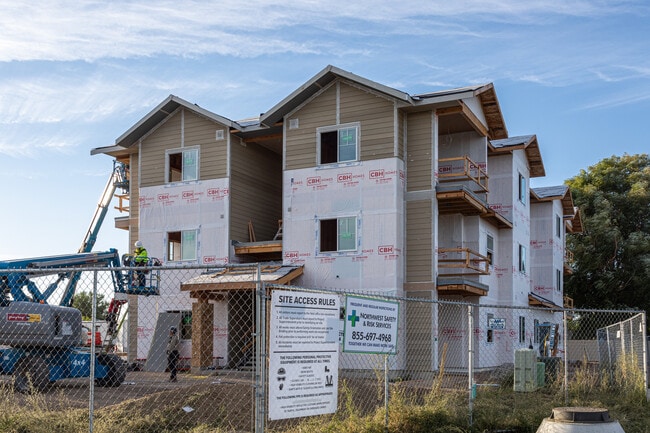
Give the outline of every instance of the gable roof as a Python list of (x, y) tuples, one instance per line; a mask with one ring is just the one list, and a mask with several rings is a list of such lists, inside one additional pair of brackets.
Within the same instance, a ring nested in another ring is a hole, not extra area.
[(188, 109), (202, 116), (231, 128), (241, 128), (237, 123), (211, 112), (174, 95), (170, 95), (119, 137), (115, 141), (115, 145), (91, 149), (91, 155), (103, 153), (118, 154), (126, 151), (165, 119), (173, 113), (180, 107)]
[(422, 94), (412, 96), (417, 105), (437, 103), (441, 103), (449, 101), (456, 101), (463, 107), (462, 99), (472, 98), (475, 97), (479, 99), (487, 124), (487, 129), (486, 134), (489, 139), (503, 139), (508, 137), (508, 134), (498, 100), (492, 83), (483, 84)]
[(260, 116), (260, 123), (268, 126), (272, 126), (281, 121), (285, 115), (293, 110), (329, 84), (338, 78), (343, 78), (362, 85), (393, 98), (403, 101), (408, 104), (413, 104), (413, 101), (408, 94), (387, 86), (383, 85), (346, 71), (331, 65), (329, 65), (269, 110)]
[(530, 177), (541, 177), (545, 176), (545, 171), (536, 135), (531, 135), (518, 136), (497, 140), (490, 140), (488, 147), (490, 153), (495, 154), (510, 152), (520, 149), (524, 149), (529, 166), (530, 172)]
[(556, 200), (561, 200), (563, 211), (563, 219), (571, 222), (571, 232), (575, 233), (582, 232), (583, 228), (579, 208), (575, 206), (572, 197), (571, 192), (569, 187), (565, 185), (561, 185), (557, 186), (530, 188), (531, 202), (546, 202)]

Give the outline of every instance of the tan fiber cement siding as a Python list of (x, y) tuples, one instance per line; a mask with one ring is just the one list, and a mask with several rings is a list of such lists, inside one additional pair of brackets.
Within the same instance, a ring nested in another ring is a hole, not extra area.
[(405, 135), (406, 123), (407, 115), (403, 113), (398, 113), (398, 150), (397, 157), (404, 160)]
[(406, 323), (407, 341), (408, 341), (406, 358), (408, 363), (407, 368), (413, 371), (429, 371), (432, 366), (432, 342), (433, 340), (431, 324), (433, 320), (432, 308), (434, 304), (431, 302), (426, 302), (431, 300), (431, 291), (427, 292), (409, 292), (409, 298), (416, 298), (423, 299), (425, 302), (410, 302), (406, 303)]
[[(333, 85), (297, 111), (287, 119), (285, 128), (286, 152), (286, 166), (288, 170), (313, 167), (318, 164), (316, 128), (337, 125), (337, 86), (340, 98), (338, 102), (339, 112), (339, 124), (359, 122), (360, 126), (360, 160), (368, 160), (394, 157), (395, 151), (394, 122), (395, 110), (393, 101), (369, 93), (341, 82)], [(299, 123), (299, 129), (288, 129), (290, 119), (297, 119)]]
[(157, 129), (143, 140), (140, 149), (140, 157), (141, 165), (140, 172), (141, 178), (140, 183), (140, 187), (144, 187), (165, 184), (165, 150), (177, 148), (181, 147), (181, 115), (180, 110)]
[(334, 85), (325, 91), (316, 98), (294, 113), (289, 119), (297, 119), (299, 122), (299, 128), (295, 129), (289, 129), (289, 120), (285, 124), (285, 131), (286, 149), (285, 153), (286, 165), (286, 169), (290, 170), (317, 166), (318, 161), (316, 135), (316, 128), (336, 124), (336, 86)]
[(407, 142), (407, 172), (408, 176), (407, 181), (407, 191), (432, 190), (432, 153), (433, 149), (432, 124), (432, 116), (431, 112), (409, 114), (408, 119)]
[(165, 121), (162, 125), (143, 140), (141, 148), (141, 187), (160, 185), (165, 183), (165, 162), (167, 150), (180, 149), (183, 142), (185, 147), (200, 146), (200, 180), (223, 178), (227, 175), (227, 140), (216, 141), (216, 129), (223, 129), (227, 131), (226, 127), (210, 120), (197, 115), (185, 109), (183, 114), (180, 110)]
[(277, 232), (278, 226), (278, 221), (282, 216), (282, 157), (254, 143), (243, 144), (234, 137), (231, 144), (231, 171), (230, 194), (231, 198), (230, 233), (231, 239), (245, 242), (249, 241), (248, 228), (248, 221), (252, 221), (257, 241), (271, 240)]
[(341, 82), (340, 89), (340, 123), (360, 122), (361, 126), (360, 154), (361, 160), (367, 160), (389, 158), (394, 156), (395, 113), (394, 102), (345, 84)]
[(406, 245), (407, 264), (406, 269), (407, 273), (406, 278), (406, 282), (428, 282), (433, 280), (432, 263), (432, 204), (431, 200), (407, 201), (407, 222)]
[(218, 179), (227, 177), (227, 139), (216, 140), (216, 131), (220, 129), (224, 131), (224, 137), (228, 137), (229, 131), (227, 127), (198, 115), (192, 113), (186, 110), (185, 112), (184, 143), (185, 147), (196, 146), (200, 146), (200, 180)]

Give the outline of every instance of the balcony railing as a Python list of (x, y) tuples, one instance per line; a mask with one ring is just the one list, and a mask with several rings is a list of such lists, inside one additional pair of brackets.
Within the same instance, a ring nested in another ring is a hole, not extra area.
[(439, 182), (455, 182), (472, 181), (476, 186), (471, 190), (478, 193), (488, 192), (488, 176), (485, 170), (466, 156), (445, 158), (439, 159), (438, 174), (438, 178)]
[(489, 258), (478, 253), (468, 248), (438, 248), (438, 262), (439, 274), (441, 277), (448, 276), (474, 275), (489, 275)]
[(574, 302), (573, 298), (570, 297), (565, 295), (563, 298), (563, 304), (564, 308), (568, 308), (573, 309), (574, 307)]
[(574, 263), (574, 256), (572, 252), (565, 248), (564, 255), (564, 260), (566, 264), (570, 264), (569, 265)]

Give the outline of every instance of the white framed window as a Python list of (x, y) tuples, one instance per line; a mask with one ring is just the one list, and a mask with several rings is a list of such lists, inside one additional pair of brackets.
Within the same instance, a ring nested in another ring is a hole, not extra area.
[(359, 130), (360, 128), (358, 123), (351, 123), (342, 125), (323, 127), (317, 128), (317, 140), (319, 159), (319, 164), (327, 164), (357, 161), (359, 157)]
[(519, 197), (518, 197), (520, 202), (525, 205), (527, 202), (526, 198), (527, 196), (527, 182), (525, 177), (520, 173), (519, 172), (518, 183), (519, 187), (518, 194), (519, 192)]
[(526, 263), (526, 247), (520, 244), (519, 247), (519, 272), (526, 274), (527, 270)]
[(492, 235), (488, 234), (487, 233), (486, 244), (486, 256), (488, 259), (488, 264), (489, 266), (493, 266), (494, 260), (494, 239)]
[(335, 252), (356, 251), (357, 247), (357, 217), (339, 217), (341, 218), (323, 219), (319, 220), (319, 238), (320, 252)]
[(519, 316), (519, 343), (525, 343), (526, 341), (526, 331), (525, 316)]
[(191, 148), (168, 150), (166, 153), (166, 177), (165, 181), (168, 183), (174, 182), (195, 181), (199, 178), (199, 147), (193, 147)]
[(186, 230), (182, 231), (167, 232), (167, 261), (191, 261), (197, 259), (197, 230)]

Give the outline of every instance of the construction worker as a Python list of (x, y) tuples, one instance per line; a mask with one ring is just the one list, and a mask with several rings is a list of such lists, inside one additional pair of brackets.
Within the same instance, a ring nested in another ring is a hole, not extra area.
[[(134, 260), (136, 266), (146, 266), (148, 263), (148, 253), (142, 242), (138, 239), (135, 243)], [(144, 287), (146, 282), (146, 276), (145, 278), (146, 271), (140, 271), (136, 272), (138, 284), (139, 287)]]
[(170, 373), (170, 382), (177, 382), (177, 366), (179, 358), (179, 338), (177, 334), (177, 328), (174, 326), (170, 327), (169, 335), (166, 352), (167, 356), (167, 366)]

